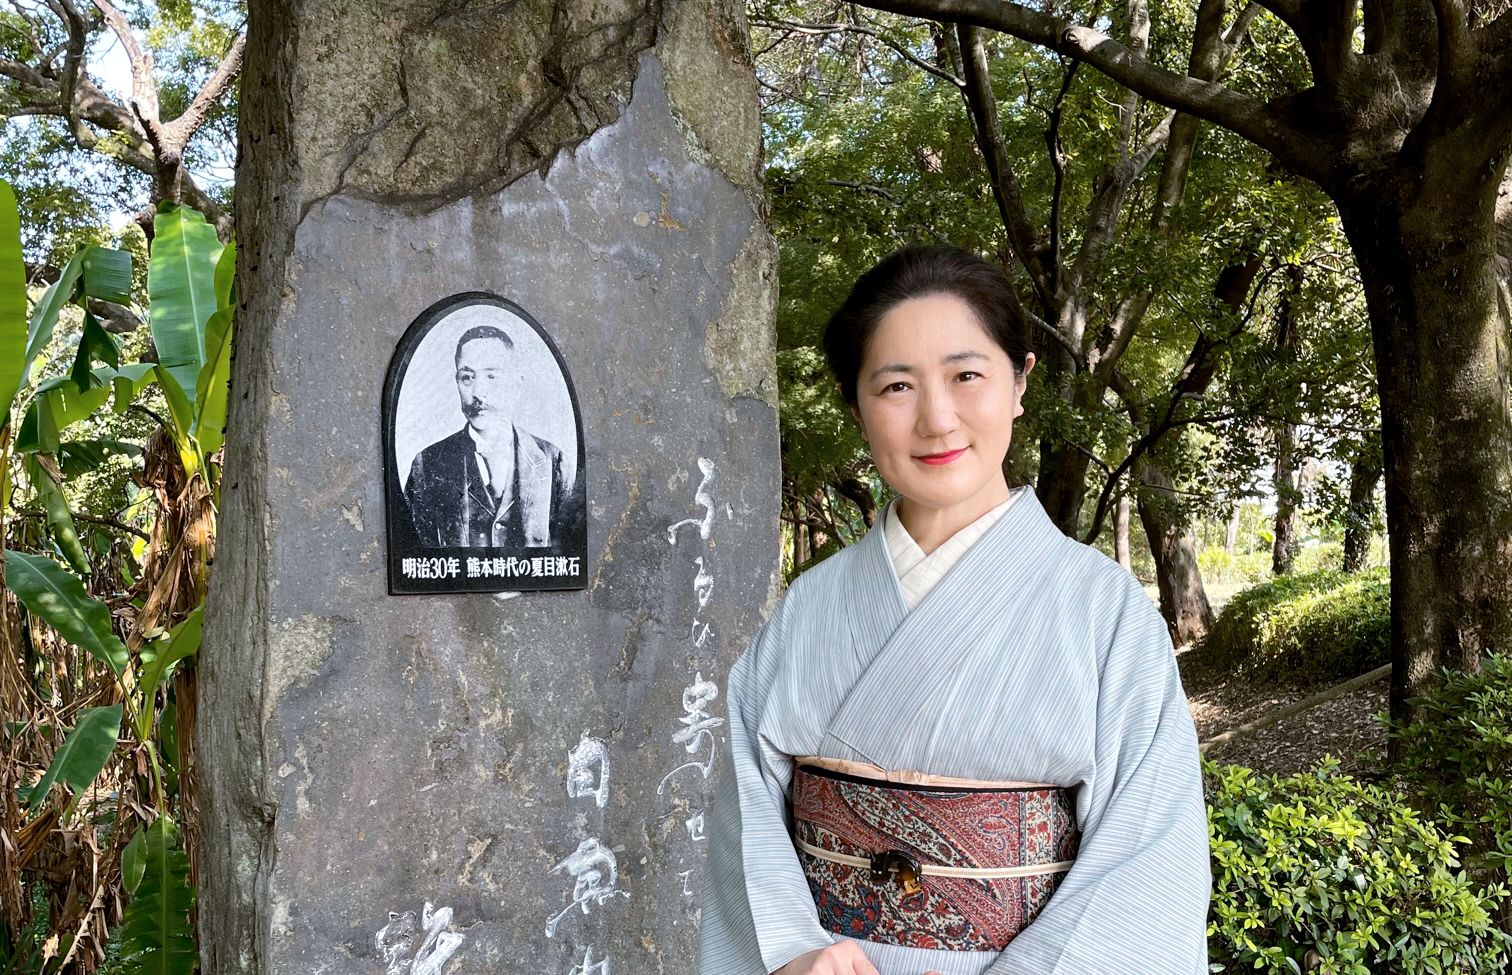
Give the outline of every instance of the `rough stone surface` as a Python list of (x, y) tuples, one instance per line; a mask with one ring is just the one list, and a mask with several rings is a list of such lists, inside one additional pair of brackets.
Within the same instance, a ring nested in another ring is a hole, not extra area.
[[(449, 908), (461, 943), (441, 970), (448, 975), (576, 971), (610, 957), (615, 975), (693, 971), (703, 845), (695, 838), (709, 783), (696, 767), (710, 752), (701, 736), (692, 755), (675, 741), (700, 676), (722, 692), (701, 710), (724, 719), (724, 674), (771, 606), (777, 570), (778, 462), (771, 327), (775, 295), (775, 254), (762, 222), (755, 100), (738, 8), (730, 4), (306, 2), (270, 0), (252, 5), (238, 189), (242, 287), (219, 558), (212, 578), (198, 738), (203, 769), (202, 950), (205, 973), (409, 973), (424, 940), (423, 905)], [(590, 587), (585, 592), (389, 597), (385, 580), (379, 406), (389, 355), (408, 324), (438, 298), (480, 289), (516, 300), (552, 334), (576, 382), (587, 446)], [(563, 915), (552, 938), (544, 929), (573, 899), (571, 866), (552, 872), (589, 839), (614, 852), (621, 895)], [(605, 806), (567, 792), (569, 754), (585, 733), (607, 744), (610, 788)], [(386, 924), (395, 944), (408, 911), (417, 915), (413, 943), (391, 967), (375, 937)], [(692, 524), (707, 512), (695, 497), (708, 470), (713, 509), (708, 539)], [(701, 572), (713, 580), (703, 609), (694, 582)]]

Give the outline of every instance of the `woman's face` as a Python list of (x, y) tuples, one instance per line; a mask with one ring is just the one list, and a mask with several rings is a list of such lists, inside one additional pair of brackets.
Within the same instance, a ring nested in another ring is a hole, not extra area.
[(1022, 414), (1021, 398), (1035, 357), (1028, 355), (1023, 376), (1016, 376), (1009, 355), (987, 334), (969, 305), (955, 295), (937, 294), (906, 300), (888, 311), (871, 337), (858, 375), (856, 414), (880, 474), (909, 504), (973, 518), (1008, 496), (1002, 466), (1010, 444), (1014, 417)]

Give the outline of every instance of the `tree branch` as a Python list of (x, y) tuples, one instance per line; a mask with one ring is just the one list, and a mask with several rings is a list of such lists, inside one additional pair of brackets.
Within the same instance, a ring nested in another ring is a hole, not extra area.
[(233, 83), (241, 68), (246, 40), (244, 32), (237, 36), (211, 76), (200, 89), (189, 106), (179, 117), (164, 125), (165, 136), (182, 152), (189, 140), (203, 123), (211, 110)]
[(68, 38), (65, 47), (65, 56), (63, 72), (59, 85), (60, 97), (59, 101), (65, 112), (65, 118), (69, 128), (77, 137), (82, 127), (75, 96), (78, 81), (82, 73), (87, 44), (88, 26), (83, 17), (70, 0), (59, 0), (57, 9), (65, 22)]
[[(79, 512), (70, 512), (73, 520), (96, 524), (112, 528), (138, 537), (150, 543), (151, 539), (147, 533), (135, 527), (121, 523), (117, 520), (84, 514)], [(11, 516), (17, 518), (44, 519), (48, 517), (47, 512), (30, 510), (18, 510)]]
[(890, 48), (906, 60), (923, 70), (959, 88), (963, 83), (961, 79), (915, 55), (900, 44), (880, 31), (861, 24), (809, 24), (754, 17), (749, 22), (754, 26), (808, 35), (823, 35), (835, 33), (856, 33), (872, 37)]
[(823, 181), (828, 185), (853, 189), (876, 195), (895, 205), (900, 203), (898, 197), (890, 191), (882, 187), (850, 180), (834, 179), (827, 179)]
[(1075, 346), (1062, 332), (1028, 309), (1024, 307), (1023, 312), (1030, 323), (1043, 332), (1051, 337), (1068, 352), (1074, 362), (1079, 360), (1079, 353)]
[(1163, 105), (1185, 111), (1230, 130), (1266, 150), (1299, 173), (1321, 180), (1324, 175), (1320, 162), (1328, 157), (1311, 136), (1293, 127), (1261, 103), (1221, 85), (1160, 68), (1093, 28), (1077, 25), (1009, 0), (865, 0), (866, 7), (915, 16), (949, 20), (998, 30), (1089, 64), (1115, 81)]
[(170, 151), (164, 137), (151, 53), (140, 46), (129, 23), (117, 8), (108, 0), (93, 0), (94, 4), (101, 12), (106, 22), (121, 42), (130, 62), (132, 78), (132, 106), (138, 120), (157, 153), (159, 164), (176, 164), (176, 155), (164, 155)]
[(1351, 67), (1355, 56), (1352, 47), (1355, 25), (1356, 0), (1309, 0), (1304, 21), (1299, 25), (1290, 25), (1301, 43), (1308, 59), (1315, 86), (1334, 98), (1352, 73)]
[[(1050, 289), (1058, 292), (1060, 284), (1063, 233), (1062, 222), (1063, 203), (1067, 166), (1067, 159), (1060, 137), (1060, 128), (1063, 117), (1064, 102), (1072, 86), (1080, 62), (1070, 61), (1063, 74), (1061, 86), (1054, 103), (1047, 113), (1049, 124), (1045, 137), (1054, 176), (1051, 198), (1049, 225), (1048, 273)], [(1030, 91), (1027, 70), (1025, 74), (1026, 94)]]
[(958, 29), (964, 78), (963, 92), (999, 211), (1012, 248), (1028, 274), (1043, 307), (1053, 308), (1055, 290), (1051, 280), (1051, 272), (1045, 267), (1023, 199), (1019, 182), (1006, 153), (998, 123), (996, 100), (990, 85), (985, 52), (980, 33), (972, 27), (962, 24)]
[(27, 88), (43, 91), (54, 88), (54, 82), (40, 72), (28, 65), (7, 59), (0, 59), (0, 75), (11, 78)]
[[(1147, 55), (1150, 23), (1147, 0), (1128, 0), (1130, 46), (1135, 55), (1142, 58)], [(1119, 153), (1121, 159), (1128, 158), (1139, 105), (1138, 93), (1129, 88), (1119, 111), (1120, 128)]]

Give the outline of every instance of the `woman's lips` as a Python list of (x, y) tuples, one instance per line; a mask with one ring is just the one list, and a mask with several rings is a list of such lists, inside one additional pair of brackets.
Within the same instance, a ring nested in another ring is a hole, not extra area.
[(951, 462), (963, 454), (967, 448), (961, 448), (956, 450), (940, 454), (924, 455), (917, 458), (924, 463), (934, 465), (943, 465)]

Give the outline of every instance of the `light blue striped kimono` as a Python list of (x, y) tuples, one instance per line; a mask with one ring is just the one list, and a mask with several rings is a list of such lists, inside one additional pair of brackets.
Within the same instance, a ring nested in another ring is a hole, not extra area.
[(813, 755), (970, 779), (1045, 782), (1076, 788), (1074, 806), (1083, 835), (1076, 863), (1036, 920), (1001, 953), (945, 951), (857, 942), (883, 975), (1183, 975), (1207, 972), (1206, 930), (1211, 874), (1196, 738), (1164, 621), (1134, 578), (1102, 553), (1061, 534), (1030, 490), (978, 539), (910, 612), (903, 601), (879, 520), (865, 538), (800, 576), (732, 671), (728, 681), (729, 748), (708, 818), (709, 859), (702, 902), (700, 975), (762, 975), (836, 939), (822, 928), (791, 840), (787, 799), (795, 756)]

